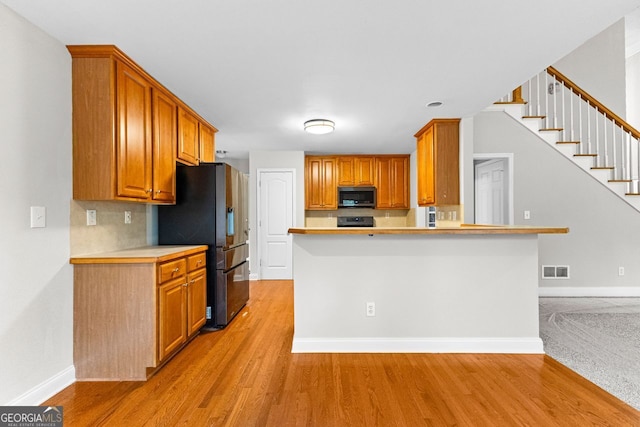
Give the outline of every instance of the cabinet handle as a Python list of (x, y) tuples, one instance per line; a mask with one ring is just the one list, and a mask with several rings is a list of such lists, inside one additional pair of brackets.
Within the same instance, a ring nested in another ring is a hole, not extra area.
[(157, 190), (156, 193), (156, 194), (160, 194), (161, 192), (161, 190)]
[(195, 282), (195, 280), (191, 280), (190, 284), (193, 285)]
[(148, 189), (147, 192), (149, 193), (153, 193), (153, 189)]
[(179, 272), (179, 267), (177, 267), (172, 271), (175, 272)]
[(181, 286), (184, 287), (188, 287), (188, 283), (185, 283)]
[(202, 260), (197, 260), (197, 264), (201, 264), (202, 262)]

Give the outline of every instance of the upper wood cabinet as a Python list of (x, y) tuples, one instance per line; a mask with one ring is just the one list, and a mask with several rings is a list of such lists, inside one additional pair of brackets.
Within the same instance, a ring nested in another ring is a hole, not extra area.
[(116, 159), (117, 183), (117, 197), (128, 197), (145, 200), (152, 197), (152, 140), (151, 117), (151, 96), (152, 86), (142, 75), (124, 63), (118, 62), (116, 66), (117, 76), (116, 83), (117, 91), (118, 133), (116, 137), (117, 141)]
[(305, 159), (305, 170), (306, 174), (305, 179), (305, 208), (308, 210), (333, 210), (337, 209), (337, 179), (336, 175), (337, 163), (335, 156), (307, 156)]
[(199, 127), (199, 122), (196, 116), (188, 109), (182, 106), (178, 106), (178, 143), (177, 160), (189, 165), (199, 165), (200, 146)]
[(153, 158), (152, 162), (153, 166), (153, 193), (152, 197), (154, 201), (163, 202), (171, 202), (175, 201), (176, 193), (176, 183), (175, 176), (176, 170), (175, 157), (177, 142), (177, 105), (173, 98), (161, 90), (155, 89), (152, 91), (153, 97)]
[(181, 152), (192, 153), (191, 163), (197, 165), (200, 147), (207, 138), (200, 140), (199, 128), (203, 125), (215, 130), (190, 109), (190, 117), (195, 120), (185, 124), (187, 119), (178, 117), (178, 105), (185, 105), (115, 46), (109, 45), (88, 45), (84, 46), (67, 46), (72, 58), (73, 148), (73, 198), (77, 200), (114, 200), (169, 204), (175, 202), (175, 165), (178, 143), (182, 144)]
[(199, 126), (199, 143), (200, 159), (199, 159), (201, 163), (210, 163), (215, 162), (215, 135), (216, 129), (205, 124), (201, 122)]
[(415, 136), (417, 140), (417, 190), (419, 206), (436, 205), (459, 205), (459, 125), (460, 119), (434, 119), (422, 128)]
[(379, 156), (375, 158), (376, 181), (377, 195), (376, 208), (381, 209), (410, 209), (409, 196), (409, 176), (409, 156)]
[(338, 171), (337, 173), (338, 179), (337, 186), (344, 186), (375, 185), (375, 158), (372, 156), (337, 156), (337, 164)]

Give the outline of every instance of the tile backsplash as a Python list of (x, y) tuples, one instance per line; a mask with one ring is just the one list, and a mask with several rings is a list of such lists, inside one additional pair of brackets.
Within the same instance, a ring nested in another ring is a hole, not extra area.
[(415, 214), (413, 210), (395, 210), (373, 209), (352, 209), (341, 209), (330, 211), (305, 211), (305, 227), (337, 227), (337, 216), (373, 216), (376, 227), (403, 227), (412, 226), (409, 224), (415, 224), (415, 219), (408, 217)]
[[(71, 200), (70, 236), (71, 256), (119, 250), (147, 245), (147, 210), (146, 205), (140, 203), (79, 201)], [(97, 219), (95, 226), (87, 226), (87, 216), (85, 212), (89, 209), (96, 209)], [(125, 224), (124, 219), (125, 211), (131, 211), (131, 224)]]

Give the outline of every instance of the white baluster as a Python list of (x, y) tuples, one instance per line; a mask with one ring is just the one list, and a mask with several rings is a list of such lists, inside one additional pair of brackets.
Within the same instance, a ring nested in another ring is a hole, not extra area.
[[(537, 103), (536, 104), (536, 115), (539, 116), (541, 115), (540, 110), (540, 73), (536, 75), (537, 86), (536, 84), (536, 95), (537, 93), (536, 99)], [(542, 72), (546, 72), (546, 69), (545, 71)]]
[(558, 128), (558, 123), (557, 118), (558, 114), (557, 107), (557, 95), (556, 82), (555, 75), (552, 80), (553, 90), (552, 89), (553, 95), (553, 128), (556, 129)]
[(570, 95), (570, 128), (571, 126), (570, 133), (570, 139), (573, 143), (575, 140), (575, 134), (574, 130), (575, 126), (574, 115), (574, 100), (573, 91), (569, 91)]
[(562, 120), (561, 124), (563, 129), (562, 134), (562, 140), (565, 141), (568, 139), (566, 138), (567, 132), (566, 127), (565, 110), (566, 112), (565, 105), (565, 87), (563, 83), (560, 88), (561, 103), (562, 113)]
[(532, 115), (532, 103), (533, 101), (532, 96), (532, 92), (531, 88), (533, 79), (530, 79), (527, 83), (527, 115), (531, 116)]
[(609, 165), (609, 151), (608, 147), (607, 128), (607, 123), (608, 121), (605, 116), (602, 117), (603, 125), (603, 139), (604, 153), (604, 157), (603, 164), (600, 166), (608, 167)]
[(595, 113), (594, 117), (595, 125), (595, 144), (596, 150), (595, 154), (597, 155), (596, 160), (596, 167), (600, 166), (601, 162), (600, 151), (599, 126), (599, 122), (598, 118), (599, 116), (599, 112), (598, 107), (595, 107)]
[(592, 149), (591, 128), (591, 113), (588, 102), (584, 104), (586, 104), (587, 124), (587, 143), (588, 153), (586, 154), (593, 154), (594, 152)]
[(582, 104), (582, 98), (580, 94), (578, 95), (579, 123), (579, 131), (580, 145), (579, 143), (580, 151), (579, 149), (580, 154), (585, 154), (584, 149), (585, 142), (583, 138), (583, 128), (582, 109), (583, 111)]
[(545, 100), (545, 128), (549, 128), (549, 106), (548, 83), (548, 73), (545, 73), (545, 88), (544, 92)]

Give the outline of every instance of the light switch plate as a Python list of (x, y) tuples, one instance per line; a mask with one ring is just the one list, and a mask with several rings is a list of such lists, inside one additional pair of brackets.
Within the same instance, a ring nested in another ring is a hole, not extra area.
[(41, 206), (32, 206), (30, 209), (30, 224), (31, 228), (42, 228), (46, 227), (46, 208)]

